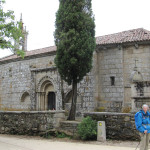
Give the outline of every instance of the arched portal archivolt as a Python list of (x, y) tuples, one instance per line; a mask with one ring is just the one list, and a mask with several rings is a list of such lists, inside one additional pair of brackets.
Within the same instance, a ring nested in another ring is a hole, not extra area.
[(42, 78), (39, 82), (37, 86), (37, 110), (52, 110), (56, 109), (56, 92), (55, 88), (54, 81), (51, 77), (47, 76), (46, 76)]
[(55, 87), (55, 83), (54, 79), (48, 76), (43, 76), (45, 77), (41, 78), (37, 85), (37, 92), (40, 92), (41, 91), (41, 87), (44, 82), (49, 81), (51, 82), (54, 87), (55, 90), (56, 88)]

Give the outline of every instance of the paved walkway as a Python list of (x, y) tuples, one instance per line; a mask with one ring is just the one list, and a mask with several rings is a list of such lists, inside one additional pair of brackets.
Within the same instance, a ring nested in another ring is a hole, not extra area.
[(78, 142), (77, 143), (73, 142), (65, 142), (50, 140), (38, 138), (30, 137), (17, 136), (1, 135), (0, 136), (0, 150), (135, 150), (135, 148), (126, 147), (110, 146), (101, 145), (93, 144), (86, 144)]

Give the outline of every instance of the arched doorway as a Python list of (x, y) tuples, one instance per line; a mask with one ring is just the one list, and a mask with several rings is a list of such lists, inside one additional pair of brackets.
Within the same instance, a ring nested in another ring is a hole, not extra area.
[(55, 110), (56, 108), (56, 96), (53, 84), (52, 83), (50, 80), (46, 80), (44, 81), (43, 81), (41, 85), (39, 90), (40, 90), (38, 93), (37, 99), (38, 103), (38, 110)]
[(48, 95), (48, 110), (55, 110), (56, 109), (56, 105), (55, 94), (54, 92), (49, 92)]

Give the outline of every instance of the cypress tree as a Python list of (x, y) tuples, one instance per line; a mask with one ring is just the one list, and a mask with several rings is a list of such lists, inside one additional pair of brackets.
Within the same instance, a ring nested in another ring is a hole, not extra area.
[(68, 83), (68, 85), (72, 85), (72, 100), (71, 109), (69, 115), (68, 120), (75, 120), (76, 107), (77, 95), (77, 83), (79, 83), (87, 73), (89, 73), (92, 67), (92, 62), (93, 52), (95, 48), (96, 44), (95, 39), (95, 27), (94, 18), (91, 6), (92, 6), (91, 1), (92, 0), (59, 0), (59, 8), (56, 14), (56, 23), (55, 21), (56, 28), (54, 36), (55, 36), (55, 43), (57, 47), (57, 51), (55, 61), (55, 63), (62, 79)]

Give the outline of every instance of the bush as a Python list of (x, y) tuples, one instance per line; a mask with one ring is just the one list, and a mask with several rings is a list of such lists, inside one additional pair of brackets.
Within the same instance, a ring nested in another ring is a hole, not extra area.
[(95, 140), (97, 136), (97, 122), (90, 117), (86, 117), (86, 119), (85, 117), (79, 125), (78, 128), (78, 133), (79, 137), (83, 140)]
[(56, 132), (56, 137), (59, 138), (71, 138), (71, 136), (64, 134), (66, 133), (60, 132)]
[(47, 139), (51, 139), (52, 137), (53, 136), (49, 133), (47, 133), (41, 136)]

